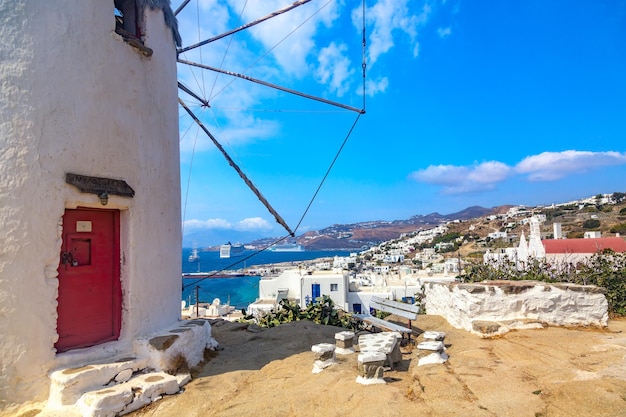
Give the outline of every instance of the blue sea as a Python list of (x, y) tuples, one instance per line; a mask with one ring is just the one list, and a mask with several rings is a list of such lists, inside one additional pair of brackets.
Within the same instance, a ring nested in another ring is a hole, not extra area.
[[(219, 258), (219, 251), (198, 251), (200, 261), (192, 263), (187, 260), (193, 249), (184, 248), (182, 254), (182, 272), (187, 273), (221, 271), (238, 271), (257, 265), (287, 262), (291, 262), (338, 256), (349, 256), (350, 252), (345, 250), (329, 251), (277, 252), (267, 251), (256, 253), (252, 251), (247, 251), (241, 256), (223, 259)], [(182, 299), (189, 304), (196, 304), (196, 291), (200, 302), (211, 303), (215, 298), (219, 298), (222, 304), (228, 303), (238, 309), (245, 308), (258, 298), (258, 292), (260, 276), (247, 276), (234, 278), (183, 279), (183, 286)]]

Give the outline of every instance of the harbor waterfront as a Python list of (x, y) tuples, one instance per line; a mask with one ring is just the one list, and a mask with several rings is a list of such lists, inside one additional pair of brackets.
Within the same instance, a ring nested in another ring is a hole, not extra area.
[(259, 282), (262, 276), (246, 274), (246, 270), (255, 266), (294, 262), (339, 256), (343, 257), (348, 256), (352, 252), (347, 250), (286, 252), (276, 251), (264, 251), (256, 254), (251, 250), (246, 251), (242, 256), (227, 258), (220, 258), (219, 251), (198, 251), (198, 260), (194, 262), (189, 262), (189, 257), (192, 253), (193, 248), (183, 248), (182, 259), (182, 275), (188, 274), (218, 272), (242, 273), (230, 278), (211, 278), (201, 279), (193, 277), (182, 279), (182, 299), (187, 305), (196, 303), (196, 290), (201, 303), (211, 303), (215, 298), (219, 298), (222, 304), (229, 304), (239, 310), (246, 307), (257, 299), (259, 294)]

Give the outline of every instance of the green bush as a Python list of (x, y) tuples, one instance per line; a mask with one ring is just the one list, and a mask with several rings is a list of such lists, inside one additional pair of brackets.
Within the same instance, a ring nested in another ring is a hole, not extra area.
[(439, 243), (444, 243), (451, 242), (455, 240), (460, 237), (460, 233), (456, 232), (451, 232), (441, 236), (436, 236), (432, 241), (433, 245)]
[[(318, 324), (337, 326), (353, 330), (360, 330), (364, 327), (363, 323), (351, 314), (335, 308), (333, 300), (327, 295), (323, 295), (315, 300), (316, 302), (308, 305), (306, 309), (302, 309), (295, 301), (281, 300), (277, 310), (273, 310), (257, 319), (259, 327), (274, 327), (284, 323), (295, 321), (306, 320), (312, 321)], [(244, 317), (243, 321), (249, 321), (255, 319), (251, 316), (246, 315), (243, 309)]]
[(620, 192), (614, 192), (612, 195), (612, 199), (618, 204), (626, 200), (626, 193)]
[(583, 222), (583, 228), (588, 229), (595, 229), (599, 227), (601, 223), (600, 220), (594, 219), (588, 219)]
[(626, 223), (622, 223), (612, 227), (610, 230), (611, 233), (615, 233), (626, 234)]

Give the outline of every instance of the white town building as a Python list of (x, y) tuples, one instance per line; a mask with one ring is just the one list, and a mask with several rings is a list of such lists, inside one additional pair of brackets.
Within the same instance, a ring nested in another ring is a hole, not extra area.
[(300, 269), (292, 269), (283, 271), (280, 275), (272, 277), (265, 277), (259, 281), (259, 296), (257, 300), (248, 306), (247, 313), (255, 316), (259, 316), (278, 309), (280, 300), (285, 299), (295, 302), (303, 308), (320, 296), (327, 295), (331, 298), (337, 308), (347, 312), (358, 313), (368, 313), (370, 309), (370, 301), (374, 296), (411, 303), (416, 302), (420, 296), (424, 284), (428, 282), (450, 282), (455, 281), (456, 274), (452, 275), (443, 271), (444, 264), (440, 264), (442, 269), (441, 273), (424, 272), (420, 275), (412, 271), (408, 274), (405, 268), (402, 273), (396, 274), (387, 269), (382, 272), (375, 271), (357, 274), (351, 278), (346, 271), (328, 271)]
[[(167, 0), (60, 0), (54, 1), (0, 0), (0, 230), (0, 412), (14, 410), (26, 403), (47, 401), (59, 407), (70, 406), (82, 394), (75, 384), (73, 393), (52, 392), (55, 371), (67, 368), (83, 370), (93, 363), (127, 357), (132, 364), (112, 376), (123, 381), (140, 368), (164, 369), (168, 358), (155, 356), (147, 340), (162, 331), (191, 365), (199, 361), (210, 336), (210, 326), (199, 325), (177, 334), (167, 333), (181, 324), (181, 231), (176, 46), (179, 39), (174, 16)], [(107, 373), (103, 370), (88, 377), (88, 385)], [(199, 342), (190, 342), (189, 335), (199, 335)]]
[(276, 277), (265, 277), (259, 281), (259, 296), (257, 300), (248, 306), (248, 314), (256, 315), (265, 313), (277, 308), (279, 302), (283, 299), (294, 301), (303, 308), (320, 296), (327, 295), (332, 299), (336, 307), (347, 311), (348, 274), (340, 270), (338, 271), (294, 269), (284, 271)]

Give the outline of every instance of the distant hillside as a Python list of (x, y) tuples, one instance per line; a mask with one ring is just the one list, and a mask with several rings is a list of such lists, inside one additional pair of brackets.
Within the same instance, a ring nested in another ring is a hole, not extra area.
[(478, 206), (472, 206), (458, 212), (445, 215), (441, 215), (438, 213), (432, 213), (424, 216), (420, 215), (413, 216), (408, 220), (415, 222), (412, 224), (422, 224), (437, 225), (444, 221), (463, 220), (467, 220), (484, 216), (493, 213), (495, 214), (499, 212), (501, 208), (506, 207), (506, 211), (510, 206), (501, 206), (490, 209)]
[[(473, 206), (458, 212), (445, 215), (434, 213), (426, 215), (415, 215), (406, 220), (382, 221), (371, 221), (352, 224), (337, 224), (320, 230), (307, 232), (296, 238), (296, 242), (308, 250), (355, 249), (364, 249), (382, 242), (400, 238), (403, 234), (416, 232), (420, 230), (432, 228), (446, 221), (461, 220), (466, 220), (492, 214), (497, 214), (506, 207), (505, 211), (512, 206), (504, 206), (492, 208)], [(259, 246), (272, 244), (273, 238), (254, 240), (251, 245)]]
[[(326, 250), (341, 249), (356, 250), (365, 249), (383, 242), (400, 238), (402, 235), (436, 227), (442, 223), (459, 220), (464, 222), (451, 224), (450, 231), (463, 235), (471, 234), (483, 239), (493, 232), (506, 231), (513, 239), (525, 229), (521, 224), (506, 216), (512, 205), (503, 205), (490, 208), (472, 206), (458, 212), (443, 215), (438, 213), (413, 216), (405, 220), (383, 221), (371, 221), (352, 224), (336, 224), (320, 230), (306, 232), (289, 242), (301, 244), (307, 250)], [(561, 223), (563, 235), (569, 238), (583, 237), (586, 231), (599, 231), (604, 236), (619, 233), (626, 234), (626, 193), (613, 193), (613, 202), (609, 204), (597, 196), (587, 198), (568, 203), (545, 207), (539, 206), (532, 209), (535, 214), (541, 213), (546, 215), (546, 222), (542, 227), (542, 234), (547, 237), (552, 236), (552, 224), (556, 222)], [(249, 239), (244, 234), (233, 235), (216, 241), (225, 241), (240, 242), (259, 247), (267, 246), (275, 242), (277, 238)], [(200, 233), (190, 236), (200, 247), (204, 247)], [(468, 250), (475, 251), (479, 249), (474, 246)], [(465, 222), (473, 219), (477, 222)]]

